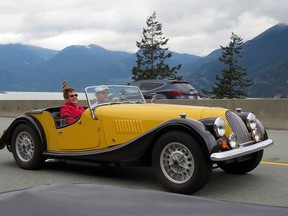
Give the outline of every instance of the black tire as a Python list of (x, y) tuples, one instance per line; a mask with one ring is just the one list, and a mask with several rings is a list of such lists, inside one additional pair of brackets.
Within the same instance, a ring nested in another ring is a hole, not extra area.
[(44, 162), (44, 160), (45, 160), (43, 156), (44, 146), (38, 134), (33, 127), (27, 124), (21, 124), (15, 128), (12, 138), (11, 148), (13, 155), (14, 158), (17, 164), (22, 168), (31, 170), (39, 168)]
[(261, 150), (261, 151), (253, 153), (251, 159), (241, 162), (234, 162), (229, 164), (219, 165), (219, 167), (223, 170), (228, 173), (235, 174), (244, 174), (253, 170), (258, 166), (263, 156), (263, 154), (264, 150)]
[(156, 177), (164, 186), (167, 190), (175, 193), (190, 194), (199, 190), (206, 185), (210, 178), (212, 170), (212, 165), (210, 161), (205, 157), (199, 145), (192, 136), (184, 132), (178, 131), (173, 131), (168, 133), (161, 136), (157, 142), (154, 148), (152, 155), (152, 163), (154, 172)]

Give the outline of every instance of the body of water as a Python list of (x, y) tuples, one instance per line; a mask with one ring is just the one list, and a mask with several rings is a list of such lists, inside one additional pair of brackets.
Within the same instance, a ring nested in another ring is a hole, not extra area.
[[(61, 92), (20, 92), (8, 91), (6, 92), (0, 92), (0, 100), (63, 100), (63, 93)], [(86, 97), (84, 93), (78, 93), (78, 99), (81, 100), (86, 100)]]

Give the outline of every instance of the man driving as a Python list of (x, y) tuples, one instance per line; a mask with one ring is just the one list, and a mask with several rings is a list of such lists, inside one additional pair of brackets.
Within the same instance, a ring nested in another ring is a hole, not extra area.
[(97, 105), (103, 103), (107, 103), (108, 101), (109, 88), (107, 86), (103, 85), (101, 86), (97, 86), (95, 89), (96, 103)]

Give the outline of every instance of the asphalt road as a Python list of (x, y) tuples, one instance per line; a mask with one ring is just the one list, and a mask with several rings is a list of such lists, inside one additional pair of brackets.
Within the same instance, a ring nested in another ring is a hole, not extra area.
[[(263, 160), (257, 168), (248, 174), (242, 175), (233, 175), (227, 174), (219, 169), (215, 169), (209, 182), (202, 190), (192, 195), (194, 196), (201, 197), (217, 200), (231, 201), (258, 204), (288, 207), (288, 162), (287, 149), (288, 131), (282, 131), (268, 130), (269, 137), (274, 140), (275, 145), (265, 150)], [(53, 161), (48, 162), (43, 169), (32, 171), (20, 169), (14, 161), (12, 154), (6, 150), (6, 148), (0, 151), (0, 192), (4, 192), (46, 184), (63, 183), (76, 183), (118, 186), (132, 188), (138, 188), (150, 190), (165, 191), (162, 187), (156, 180), (150, 168), (120, 167), (111, 167), (105, 169), (98, 165), (92, 164), (71, 162)], [(0, 135), (2, 135), (2, 131), (11, 123), (13, 119), (0, 117)]]

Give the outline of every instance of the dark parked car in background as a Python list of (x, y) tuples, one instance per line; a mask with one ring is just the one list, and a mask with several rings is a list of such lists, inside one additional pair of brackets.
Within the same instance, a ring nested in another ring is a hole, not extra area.
[(138, 80), (131, 84), (132, 86), (136, 86), (140, 88), (145, 99), (153, 99), (151, 98), (160, 99), (198, 99), (200, 98), (200, 94), (198, 92), (189, 82), (180, 80)]

